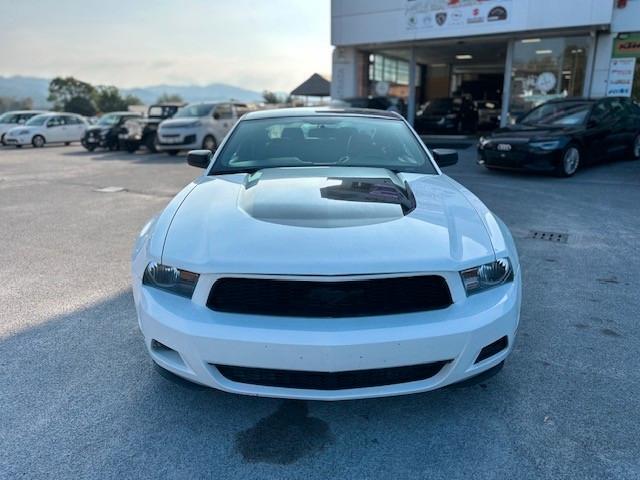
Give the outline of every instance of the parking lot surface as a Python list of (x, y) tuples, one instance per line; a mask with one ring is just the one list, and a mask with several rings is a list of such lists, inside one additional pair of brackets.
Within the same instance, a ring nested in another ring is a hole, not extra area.
[[(158, 372), (147, 354), (137, 324), (130, 287), (129, 256), (136, 235), (147, 220), (200, 171), (186, 165), (185, 157), (86, 151), (76, 147), (0, 149), (0, 478), (276, 478), (280, 479), (375, 478), (412, 479), (513, 478), (640, 479), (640, 360), (638, 273), (640, 269), (640, 162), (621, 161), (589, 168), (568, 179), (513, 173), (489, 172), (476, 165), (473, 147), (461, 151), (461, 162), (445, 171), (479, 196), (511, 228), (519, 248), (524, 275), (522, 317), (515, 349), (500, 374), (480, 384), (409, 396), (333, 403), (285, 401), (232, 395), (178, 381)], [(565, 234), (566, 244), (533, 237), (533, 231)]]

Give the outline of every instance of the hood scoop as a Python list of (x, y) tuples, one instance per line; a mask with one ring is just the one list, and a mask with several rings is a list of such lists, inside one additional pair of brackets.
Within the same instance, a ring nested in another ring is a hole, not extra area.
[(239, 199), (238, 207), (256, 220), (284, 225), (317, 228), (329, 228), (362, 226), (398, 220), (415, 209), (415, 199), (409, 185), (392, 172), (386, 169), (342, 167), (303, 167), (299, 168), (278, 168), (261, 170), (246, 177)]

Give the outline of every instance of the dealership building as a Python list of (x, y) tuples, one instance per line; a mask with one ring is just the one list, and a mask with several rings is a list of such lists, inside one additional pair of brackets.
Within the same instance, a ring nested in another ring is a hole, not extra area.
[(495, 101), (503, 124), (544, 101), (560, 97), (632, 96), (640, 100), (640, 43), (640, 0), (331, 0), (331, 38), (334, 47), (331, 92), (333, 99), (373, 96), (394, 96), (404, 98), (407, 103), (408, 118), (412, 119), (417, 109), (426, 102), (435, 99), (465, 96), (474, 100)]

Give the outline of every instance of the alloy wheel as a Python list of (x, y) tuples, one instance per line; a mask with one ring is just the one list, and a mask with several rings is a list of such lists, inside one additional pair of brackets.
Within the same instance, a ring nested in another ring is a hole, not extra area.
[(563, 158), (563, 166), (565, 175), (569, 176), (574, 174), (578, 168), (580, 160), (580, 154), (579, 150), (575, 147), (571, 146), (565, 152)]
[(203, 145), (203, 149), (213, 151), (216, 149), (216, 143), (214, 138), (210, 136), (207, 136), (204, 140)]
[(39, 148), (43, 147), (44, 145), (44, 138), (38, 135), (34, 137), (32, 142), (34, 147)]

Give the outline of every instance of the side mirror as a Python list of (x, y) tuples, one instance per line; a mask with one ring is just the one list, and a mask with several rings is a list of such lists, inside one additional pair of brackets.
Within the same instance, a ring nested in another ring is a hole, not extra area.
[(188, 164), (195, 167), (202, 168), (206, 168), (209, 164), (213, 153), (209, 150), (193, 150), (188, 152), (187, 159)]
[(456, 164), (458, 161), (458, 151), (451, 149), (433, 149), (432, 152), (435, 160), (439, 167), (444, 167)]
[(215, 120), (219, 120), (220, 118), (220, 113), (216, 111), (216, 112), (213, 113), (213, 117)]

